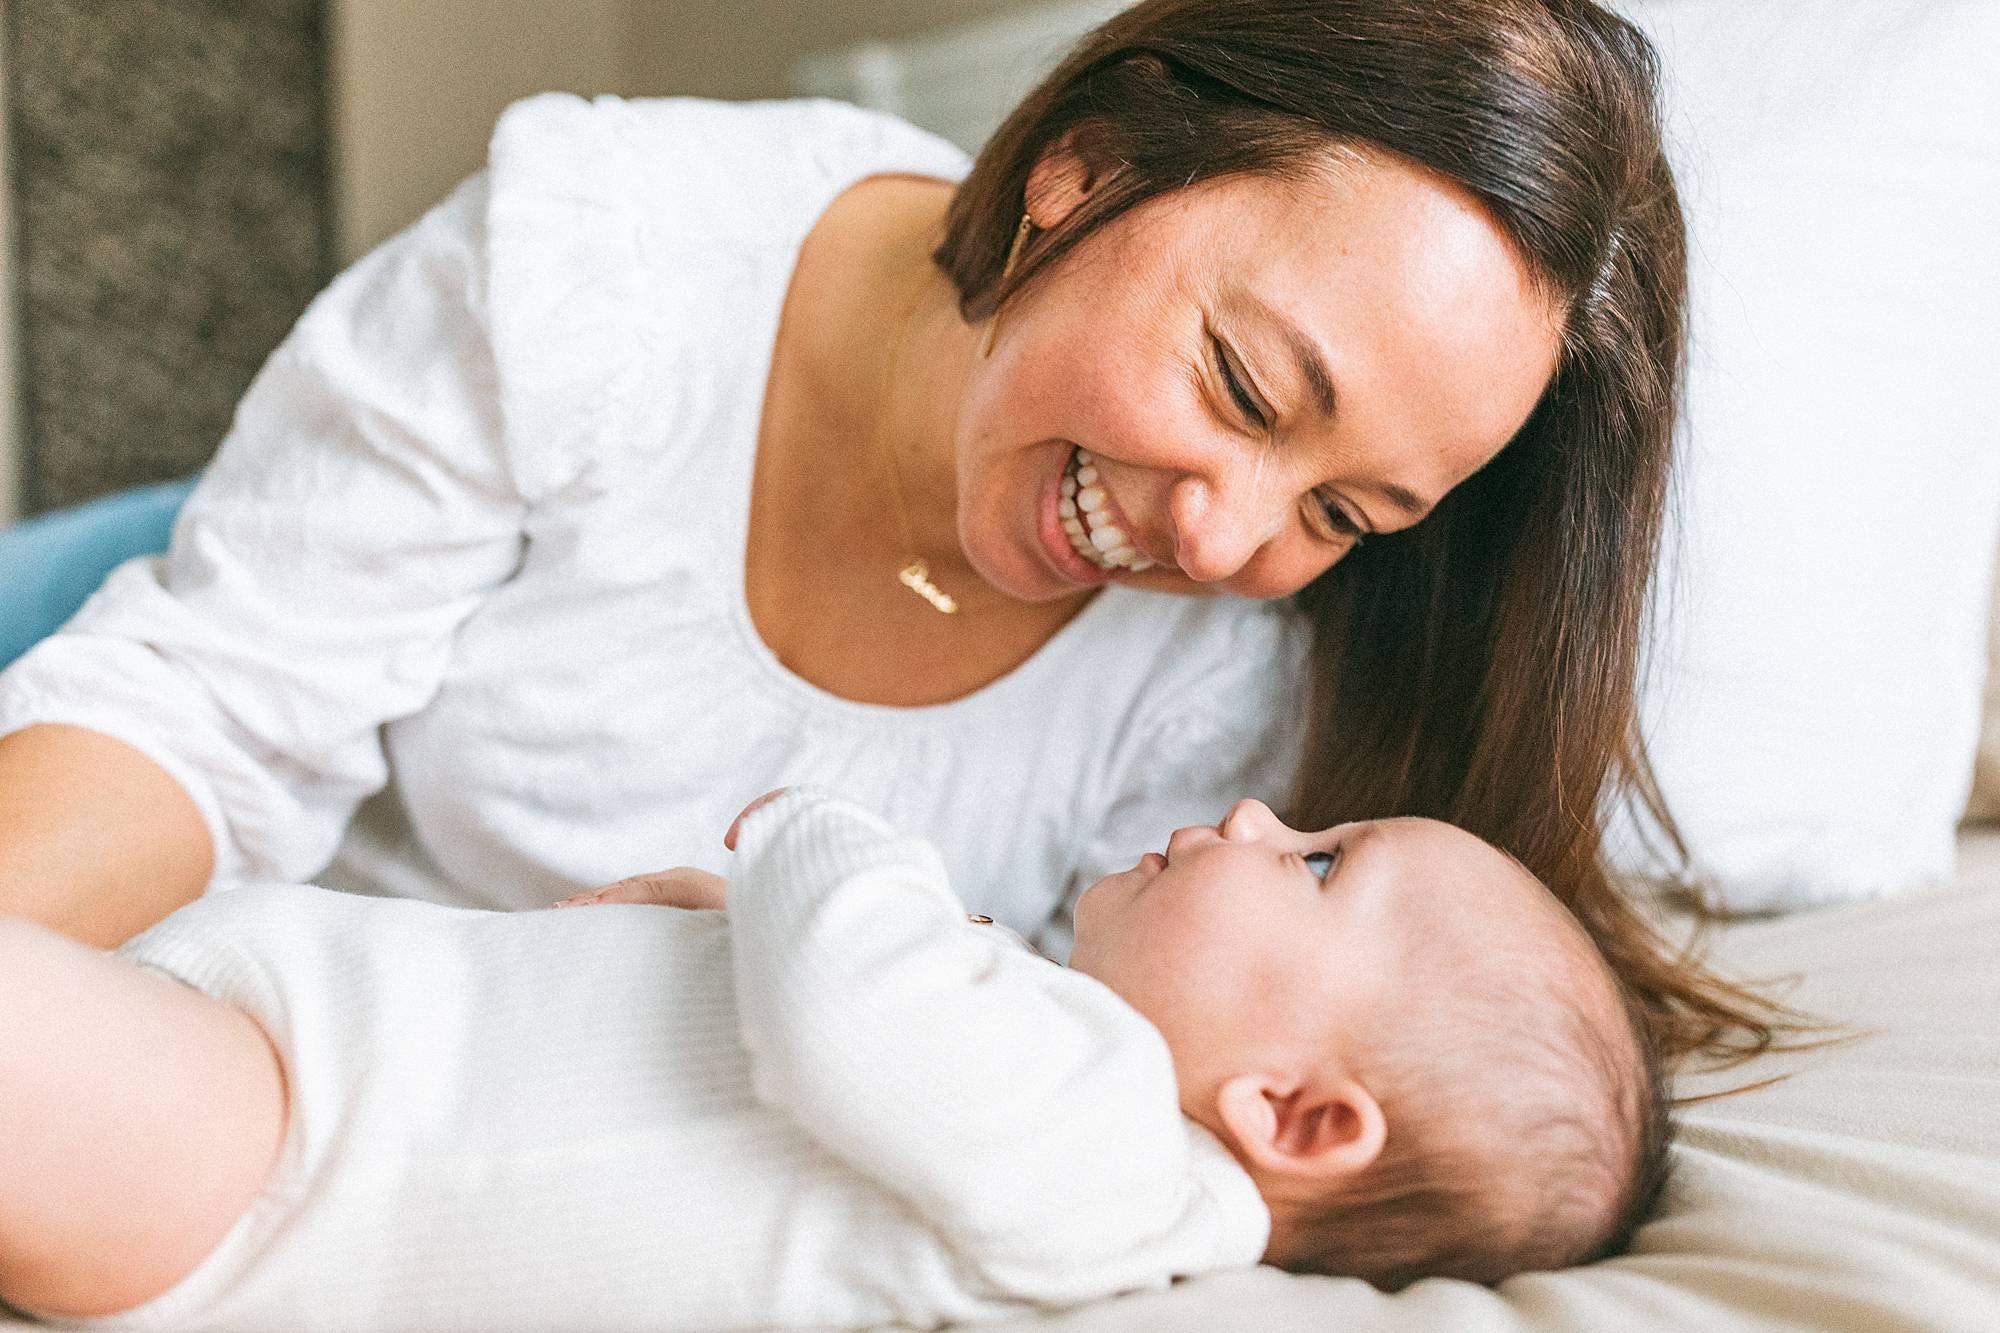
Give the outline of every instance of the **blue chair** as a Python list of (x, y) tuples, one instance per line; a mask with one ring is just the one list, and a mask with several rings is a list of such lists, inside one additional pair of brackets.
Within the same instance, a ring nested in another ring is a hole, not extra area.
[(40, 515), (0, 530), (0, 668), (68, 621), (117, 565), (130, 558), (166, 550), (173, 523), (195, 482), (191, 479), (119, 492), (75, 507)]

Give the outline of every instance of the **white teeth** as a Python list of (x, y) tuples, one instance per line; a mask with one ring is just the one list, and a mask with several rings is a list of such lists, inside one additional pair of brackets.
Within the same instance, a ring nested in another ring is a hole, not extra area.
[(1061, 525), (1078, 554), (1100, 568), (1138, 571), (1154, 567), (1154, 563), (1140, 555), (1125, 532), (1110, 520), (1108, 498), (1090, 453), (1078, 448), (1072, 464), (1062, 477), (1058, 509)]

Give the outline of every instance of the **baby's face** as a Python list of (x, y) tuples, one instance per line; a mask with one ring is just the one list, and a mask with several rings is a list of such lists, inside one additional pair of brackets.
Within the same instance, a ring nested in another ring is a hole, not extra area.
[(1169, 1042), (1185, 1094), (1199, 1089), (1205, 1074), (1241, 1067), (1246, 1057), (1332, 1041), (1361, 1024), (1388, 1022), (1414, 941), (1447, 936), (1476, 942), (1479, 917), (1518, 910), (1541, 887), (1502, 854), (1469, 833), (1434, 820), (1404, 819), (1358, 822), (1311, 834), (1289, 828), (1259, 801), (1240, 801), (1219, 824), (1179, 829), (1161, 853), (1148, 853), (1132, 869), (1108, 876), (1087, 889), (1076, 906), (1077, 937), (1069, 965), (1103, 981), (1156, 1025)]

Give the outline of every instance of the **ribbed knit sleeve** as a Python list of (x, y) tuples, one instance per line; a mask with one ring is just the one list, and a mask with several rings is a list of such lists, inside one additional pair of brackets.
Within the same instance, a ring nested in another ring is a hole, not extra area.
[(1160, 1283), (1176, 1274), (1254, 1260), (1263, 1242), (1264, 1216), (1246, 1177), (1217, 1189), (1212, 1146), (1198, 1167), (1166, 1045), (1149, 1023), (1101, 984), (1032, 955), (998, 934), (967, 923), (934, 850), (850, 802), (808, 789), (793, 789), (745, 819), (729, 895), (738, 1008), (759, 1099), (786, 1112), (829, 1150), (905, 1200), (958, 1251), (969, 1281), (1032, 1300), (1063, 1302)]

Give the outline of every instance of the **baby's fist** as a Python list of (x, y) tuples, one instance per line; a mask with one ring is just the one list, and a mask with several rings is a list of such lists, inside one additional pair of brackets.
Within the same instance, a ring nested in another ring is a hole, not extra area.
[(734, 819), (725, 834), (724, 844), (727, 849), (732, 851), (736, 850), (739, 832), (744, 821), (750, 814), (784, 794), (789, 788), (778, 788), (757, 798), (744, 807)]

